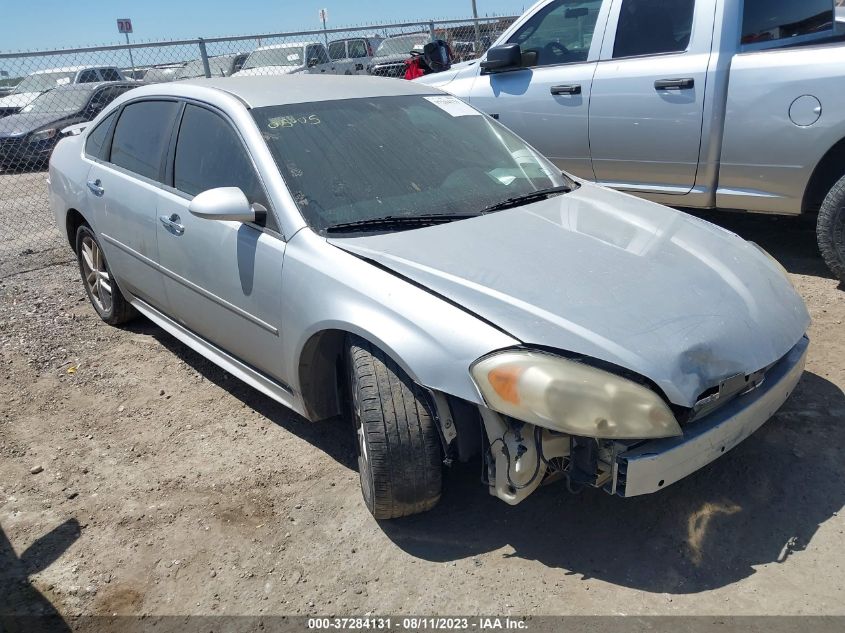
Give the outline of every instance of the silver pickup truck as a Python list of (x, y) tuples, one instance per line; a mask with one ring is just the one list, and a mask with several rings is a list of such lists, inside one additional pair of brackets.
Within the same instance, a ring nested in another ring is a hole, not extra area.
[(818, 213), (818, 241), (826, 263), (845, 282), (845, 47), (838, 33), (833, 0), (540, 0), (510, 27), (481, 60), (455, 65), (451, 70), (417, 80), (442, 88), (495, 117), (531, 143), (562, 169), (581, 177), (675, 207), (736, 210), (793, 215)]

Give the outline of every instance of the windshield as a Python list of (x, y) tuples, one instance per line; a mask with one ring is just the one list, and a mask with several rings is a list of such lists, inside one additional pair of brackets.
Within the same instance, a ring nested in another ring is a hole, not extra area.
[(422, 50), (422, 48), (430, 39), (429, 35), (421, 34), (413, 35), (392, 38), (382, 41), (375, 52), (375, 56), (386, 56), (393, 55), (408, 54), (413, 50)]
[(554, 166), (501, 125), (453, 97), (441, 95), (349, 99), (258, 108), (251, 111), (306, 222), (319, 232), (335, 225), (391, 216), (472, 215), (505, 199), (551, 187), (571, 184)]
[(305, 47), (299, 46), (291, 46), (272, 49), (258, 50), (251, 53), (242, 68), (254, 68), (270, 66), (301, 66), (305, 65), (303, 52)]
[(85, 106), (91, 96), (91, 92), (87, 90), (66, 90), (58, 91), (52, 90), (42, 94), (22, 109), (22, 112), (41, 113), (73, 113), (81, 111)]
[(32, 92), (42, 92), (52, 89), (59, 85), (67, 84), (71, 83), (76, 74), (74, 70), (65, 72), (59, 72), (38, 74), (34, 74), (27, 77), (18, 84), (12, 94), (18, 94)]

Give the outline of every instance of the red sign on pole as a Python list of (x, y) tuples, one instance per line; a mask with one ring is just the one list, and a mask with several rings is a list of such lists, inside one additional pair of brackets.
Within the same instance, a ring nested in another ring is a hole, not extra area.
[(131, 19), (117, 19), (117, 24), (119, 33), (128, 34), (133, 32)]

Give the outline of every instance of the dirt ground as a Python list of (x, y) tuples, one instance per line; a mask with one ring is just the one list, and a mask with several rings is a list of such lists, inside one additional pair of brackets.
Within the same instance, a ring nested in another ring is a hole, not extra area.
[(627, 614), (845, 614), (845, 484), (841, 452), (845, 446), (845, 294), (818, 259), (810, 226), (782, 219), (720, 215), (708, 216), (768, 249), (787, 267), (813, 314), (812, 343), (806, 375), (785, 407), (752, 438), (705, 469), (658, 494), (626, 500), (592, 490), (573, 497), (561, 483), (544, 488), (514, 509), (489, 496), (479, 481), (479, 462), (451, 467), (440, 506), (426, 515), (381, 524), (370, 518), (360, 499), (351, 432), (340, 422), (311, 425), (226, 374), (142, 318), (123, 330), (102, 324), (86, 301), (69, 249), (49, 248), (21, 255), (4, 248), (5, 273), (0, 282), (0, 612), (80, 614)]

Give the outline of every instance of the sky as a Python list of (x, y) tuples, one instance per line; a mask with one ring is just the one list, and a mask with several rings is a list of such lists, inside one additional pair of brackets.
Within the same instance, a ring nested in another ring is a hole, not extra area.
[[(132, 18), (134, 33), (131, 40), (142, 41), (264, 33), (321, 28), (317, 13), (322, 7), (328, 10), (328, 29), (354, 25), (432, 19), (463, 18), (471, 15), (471, 0), (425, 0), (421, 2), (407, 2), (376, 0), (314, 0), (310, 2), (289, 2), (278, 0), (109, 0), (0, 0), (0, 52), (49, 49), (123, 43), (123, 36), (117, 33), (116, 18)], [(479, 15), (520, 15), (532, 3), (519, 0), (477, 0)]]

